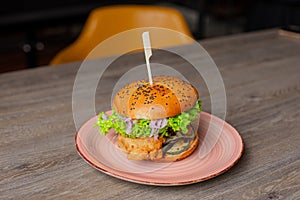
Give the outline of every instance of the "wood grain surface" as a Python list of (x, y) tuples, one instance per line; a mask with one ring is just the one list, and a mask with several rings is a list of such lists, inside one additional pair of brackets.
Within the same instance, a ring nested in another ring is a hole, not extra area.
[[(260, 199), (300, 199), (300, 40), (279, 35), (277, 29), (257, 32), (199, 41), (216, 63), (224, 81), (227, 98), (227, 111), (226, 120), (239, 131), (245, 141), (245, 151), (240, 161), (226, 173), (204, 182), (185, 186), (164, 187), (141, 185), (120, 180), (104, 174), (92, 168), (77, 154), (74, 141), (76, 131), (72, 111), (72, 93), (75, 77), (81, 63), (72, 63), (57, 67), (46, 67), (3, 74), (0, 77), (0, 199), (161, 199)], [(110, 108), (111, 91), (119, 76), (131, 68), (144, 62), (142, 54), (121, 57), (112, 63), (110, 70), (106, 71), (100, 81), (96, 93), (96, 112)], [(158, 50), (153, 55), (150, 61), (183, 68), (186, 63), (180, 58)], [(195, 82), (204, 88), (200, 93), (204, 103), (204, 110), (210, 111), (210, 95), (202, 79)], [(189, 46), (182, 46), (182, 51), (190, 59), (197, 61), (201, 55), (189, 49)], [(86, 64), (101, 67), (106, 59), (100, 59)], [(92, 117), (90, 111), (85, 111), (83, 106), (82, 111), (83, 121)], [(186, 69), (186, 74), (196, 79), (193, 72)], [(88, 83), (78, 91), (84, 95)], [(83, 97), (80, 101), (88, 101)]]

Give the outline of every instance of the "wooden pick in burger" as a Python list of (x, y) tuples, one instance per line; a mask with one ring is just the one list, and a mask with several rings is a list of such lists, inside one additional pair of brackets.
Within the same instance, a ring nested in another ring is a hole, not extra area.
[(152, 55), (151, 45), (150, 40), (149, 32), (143, 32), (142, 36), (143, 40), (144, 51), (145, 55), (146, 64), (148, 73), (149, 81), (149, 82), (152, 87), (153, 82), (152, 79), (152, 75), (151, 71), (150, 64), (149, 60)]

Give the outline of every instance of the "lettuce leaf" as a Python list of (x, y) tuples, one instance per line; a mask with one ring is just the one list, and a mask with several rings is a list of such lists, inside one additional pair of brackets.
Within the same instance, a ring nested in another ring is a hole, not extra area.
[[(95, 123), (95, 127), (98, 127), (100, 133), (106, 135), (110, 129), (114, 129), (117, 133), (121, 134), (125, 137), (137, 138), (140, 137), (149, 137), (151, 134), (151, 130), (152, 130), (149, 126), (151, 120), (142, 119), (138, 120), (133, 120), (133, 125), (131, 133), (126, 133), (127, 126), (124, 120), (126, 117), (121, 116), (114, 110), (112, 110), (112, 115), (108, 115), (103, 112), (99, 113), (98, 121)], [(194, 121), (199, 113), (202, 111), (201, 100), (198, 100), (194, 107), (188, 111), (184, 112), (173, 117), (167, 118), (168, 122), (166, 126), (158, 131), (161, 137), (165, 137), (169, 136), (168, 130), (171, 129), (175, 132), (180, 130), (184, 134), (188, 133), (188, 125)]]

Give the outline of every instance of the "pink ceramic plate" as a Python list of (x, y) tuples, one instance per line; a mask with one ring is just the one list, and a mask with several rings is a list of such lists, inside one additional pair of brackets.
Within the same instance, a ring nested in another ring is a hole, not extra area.
[(77, 149), (82, 158), (95, 168), (109, 175), (125, 180), (138, 183), (153, 185), (161, 185), (165, 186), (176, 185), (184, 185), (203, 181), (216, 176), (228, 170), (238, 161), (242, 154), (244, 148), (243, 141), (240, 135), (231, 125), (220, 119), (202, 111), (200, 118), (199, 131), (200, 142), (198, 147), (192, 155), (180, 161), (168, 163), (162, 163), (147, 161), (132, 161), (127, 159), (125, 154), (116, 146), (116, 135), (112, 130), (106, 137), (100, 134), (94, 125), (97, 120), (97, 115), (85, 123), (79, 130), (76, 135), (75, 141)]

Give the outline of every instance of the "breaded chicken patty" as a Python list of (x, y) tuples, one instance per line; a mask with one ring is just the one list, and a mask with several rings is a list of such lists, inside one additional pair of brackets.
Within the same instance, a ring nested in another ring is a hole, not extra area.
[(159, 138), (156, 140), (152, 137), (153, 138), (148, 137), (134, 138), (123, 137), (120, 133), (118, 136), (118, 145), (122, 150), (128, 154), (128, 159), (143, 160), (152, 160), (162, 158), (162, 149), (161, 151), (162, 145), (166, 139), (164, 138)]

